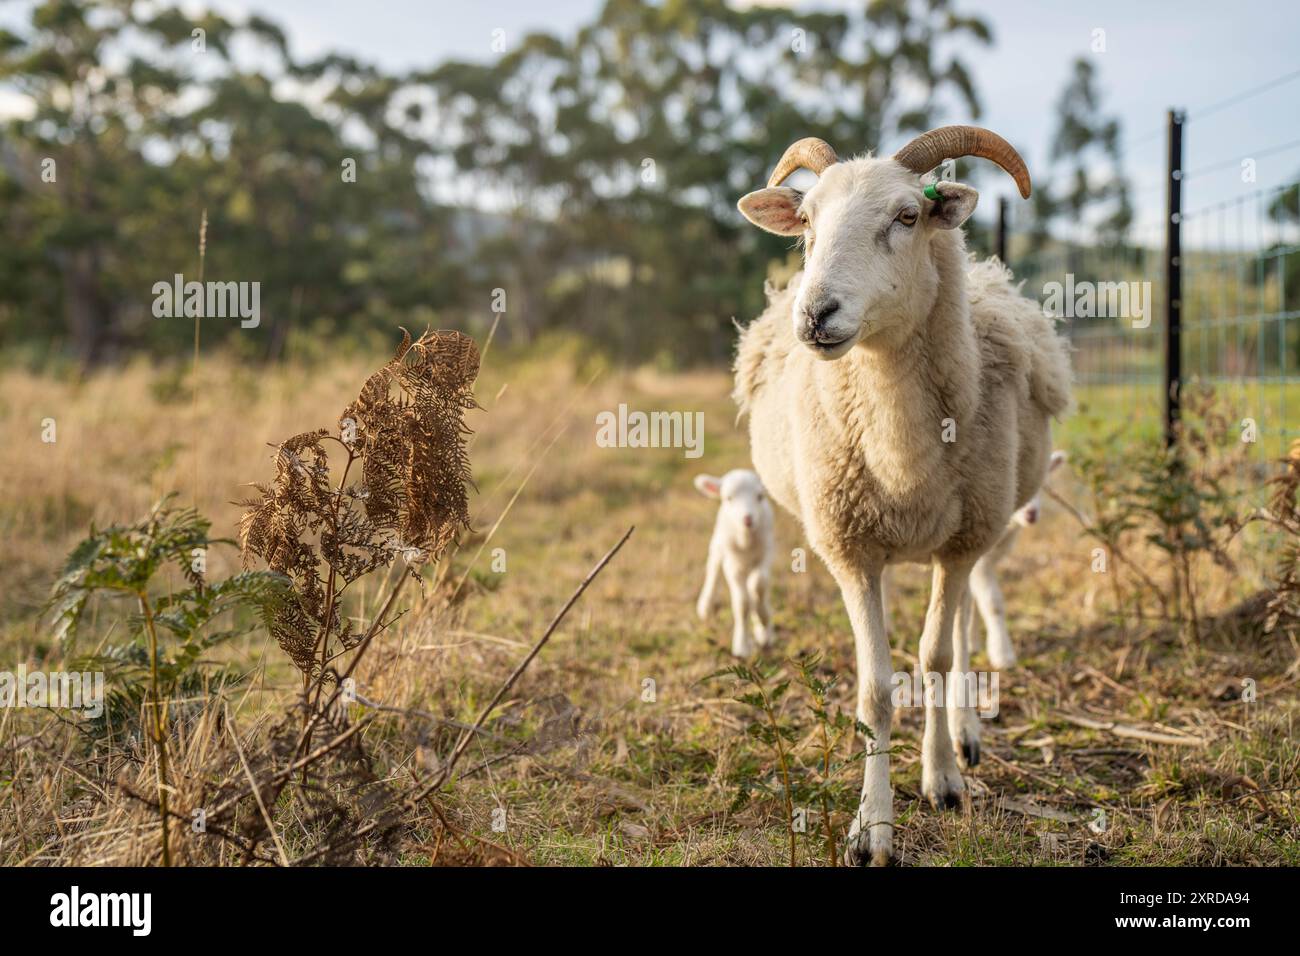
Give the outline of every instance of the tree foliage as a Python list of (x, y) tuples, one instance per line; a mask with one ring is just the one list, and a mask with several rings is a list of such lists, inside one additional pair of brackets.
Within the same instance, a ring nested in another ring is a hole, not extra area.
[[(260, 16), (242, 20), (125, 0), (41, 0), (23, 29), (0, 36), (0, 80), (26, 97), (32, 111), (0, 126), (0, 225), (8, 241), (0, 252), (0, 339), (56, 345), (91, 363), (137, 347), (181, 355), (193, 322), (153, 316), (151, 288), (179, 273), (192, 280), (261, 282), (261, 324), (236, 336), (237, 321), (206, 320), (203, 341), (224, 337), (253, 357), (279, 357), (293, 329), (334, 334), (425, 323), (476, 331), (504, 308), (499, 335), (525, 341), (548, 329), (577, 330), (628, 358), (725, 359), (731, 318), (758, 312), (768, 263), (789, 253), (780, 240), (743, 228), (733, 203), (761, 183), (786, 144), (803, 135), (821, 135), (846, 153), (890, 148), (918, 129), (980, 112), (965, 52), (993, 40), (987, 23), (957, 10), (953, 0), (877, 0), (841, 13), (726, 4), (720, 0), (607, 0), (593, 21), (569, 36), (530, 34), (484, 62), (448, 61), (397, 75), (342, 54), (295, 62), (282, 29)], [(207, 210), (206, 261), (198, 256), (198, 226)], [(46, 181), (44, 160), (53, 160), (56, 178)]]
[(1050, 144), (1051, 172), (1037, 182), (1033, 200), (1034, 222), (1033, 238), (1036, 248), (1046, 243), (1053, 222), (1082, 224), (1087, 221), (1102, 243), (1123, 243), (1133, 219), (1129, 184), (1123, 173), (1121, 129), (1119, 120), (1105, 113), (1096, 70), (1091, 60), (1081, 57), (1074, 62), (1069, 79), (1057, 101), (1057, 116)]

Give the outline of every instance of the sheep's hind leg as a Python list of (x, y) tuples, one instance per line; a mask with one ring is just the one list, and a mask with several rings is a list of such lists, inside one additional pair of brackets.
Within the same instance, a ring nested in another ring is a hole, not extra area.
[(967, 586), (970, 563), (936, 562), (933, 574), (931, 595), (920, 645), (919, 659), (927, 691), (925, 695), (925, 722), (922, 744), (922, 794), (937, 809), (959, 806), (964, 785), (957, 763), (949, 731), (945, 694), (940, 690), (931, 690), (933, 681), (945, 679), (952, 666), (953, 631)]
[(892, 714), (890, 649), (885, 630), (881, 574), (878, 566), (862, 576), (837, 575), (854, 633), (858, 676), (857, 717), (872, 733), (865, 742), (864, 779), (860, 803), (846, 841), (844, 856), (847, 865), (888, 865), (894, 862), (893, 845), (894, 820), (889, 755)]
[(971, 596), (967, 590), (960, 603), (958, 617), (953, 630), (953, 662), (945, 690), (947, 697), (947, 712), (949, 732), (960, 763), (966, 767), (974, 767), (979, 763), (981, 731), (976, 706), (977, 681), (970, 667), (970, 644), (973, 631), (973, 610)]
[(984, 624), (987, 637), (986, 652), (991, 666), (998, 670), (1005, 670), (1015, 665), (1016, 657), (1007, 626), (1004, 600), (997, 577), (996, 561), (991, 554), (976, 563), (970, 577), (970, 587)]

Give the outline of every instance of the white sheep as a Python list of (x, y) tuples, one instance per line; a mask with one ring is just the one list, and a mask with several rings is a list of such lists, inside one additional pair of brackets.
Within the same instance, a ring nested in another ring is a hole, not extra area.
[(712, 611), (719, 573), (725, 576), (731, 599), (733, 618), (732, 655), (742, 658), (752, 657), (759, 648), (768, 646), (773, 639), (772, 618), (769, 600), (771, 565), (774, 543), (774, 516), (770, 501), (757, 474), (748, 469), (735, 469), (720, 478), (702, 474), (694, 478), (695, 487), (705, 496), (721, 502), (710, 544), (704, 584), (697, 602), (697, 614), (704, 621)]
[[(889, 773), (893, 669), (883, 613), (881, 570), (888, 564), (911, 561), (933, 564), (932, 590), (918, 657), (923, 673), (945, 675), (952, 663), (960, 609), (969, 602), (968, 577), (974, 565), (1002, 536), (1014, 511), (1028, 502), (1042, 483), (1051, 446), (1049, 422), (1069, 405), (1070, 372), (1066, 346), (1040, 308), (1017, 293), (1004, 266), (995, 261), (972, 265), (959, 229), (978, 201), (975, 189), (957, 182), (924, 183), (921, 177), (947, 158), (982, 155), (1011, 173), (1026, 198), (1031, 188), (1025, 164), (1007, 142), (984, 129), (947, 127), (921, 135), (891, 158), (861, 157), (842, 162), (823, 140), (802, 139), (785, 152), (767, 186), (740, 199), (739, 208), (749, 220), (770, 232), (803, 238), (805, 266), (741, 334), (736, 365), (736, 400), (749, 417), (752, 460), (773, 498), (801, 520), (807, 539), (840, 585), (855, 636), (859, 717), (869, 729), (862, 796), (845, 848), (848, 862), (883, 864), (893, 860), (893, 809)], [(979, 754), (979, 726), (973, 710), (948, 707), (942, 693), (926, 697), (920, 790), (935, 807), (958, 805), (964, 786), (956, 756), (973, 766)], [(806, 192), (778, 185), (798, 167), (820, 175)]]

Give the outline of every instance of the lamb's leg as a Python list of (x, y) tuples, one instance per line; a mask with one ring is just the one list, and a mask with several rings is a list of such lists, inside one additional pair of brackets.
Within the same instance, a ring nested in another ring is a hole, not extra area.
[(844, 854), (847, 865), (887, 865), (893, 862), (893, 807), (889, 771), (889, 751), (892, 716), (890, 649), (886, 634), (880, 568), (875, 568), (863, 576), (837, 575), (854, 633), (858, 676), (857, 719), (871, 730), (871, 738), (865, 741), (864, 780), (860, 803), (849, 832)]
[(953, 633), (969, 576), (970, 563), (939, 562), (934, 567), (930, 600), (920, 645), (919, 659), (927, 691), (925, 698), (925, 723), (922, 745), (922, 793), (935, 808), (959, 806), (964, 786), (956, 761), (947, 720), (945, 695), (941, 692), (930, 692), (931, 680), (944, 680), (951, 668)]
[(741, 658), (748, 658), (754, 656), (756, 649), (750, 631), (750, 619), (751, 609), (744, 574), (737, 569), (729, 565), (723, 568), (730, 593), (733, 617), (733, 626), (732, 655)]
[(714, 604), (717, 585), (722, 562), (721, 557), (716, 548), (711, 547), (709, 552), (704, 583), (697, 602), (696, 608), (698, 617), (703, 621), (710, 616)]
[(1016, 657), (1007, 628), (1004, 599), (997, 578), (995, 555), (991, 553), (976, 563), (970, 577), (970, 588), (980, 612), (987, 636), (987, 654), (991, 666), (999, 670), (1007, 669), (1015, 665)]
[(980, 726), (977, 711), (977, 680), (970, 668), (970, 640), (973, 630), (973, 612), (971, 596), (968, 590), (961, 600), (956, 624), (953, 630), (953, 662), (946, 688), (949, 732), (960, 761), (965, 767), (974, 767), (980, 762)]
[(773, 640), (772, 615), (769, 600), (769, 583), (767, 574), (761, 567), (750, 572), (747, 581), (749, 601), (756, 618), (755, 639), (759, 647), (768, 647)]

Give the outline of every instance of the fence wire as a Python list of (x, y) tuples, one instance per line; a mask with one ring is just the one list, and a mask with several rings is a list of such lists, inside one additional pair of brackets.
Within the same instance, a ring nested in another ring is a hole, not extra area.
[[(1212, 384), (1221, 407), (1240, 427), (1242, 436), (1255, 437), (1248, 459), (1259, 467), (1277, 461), (1300, 433), (1300, 191), (1300, 176), (1282, 186), (1256, 190), (1243, 181), (1239, 196), (1209, 205), (1194, 207), (1198, 179), (1211, 172), (1243, 165), (1241, 158), (1196, 168), (1184, 139), (1182, 227), (1182, 385)], [(1163, 427), (1167, 306), (1165, 226), (1129, 230), (1121, 239), (1104, 239), (1073, 223), (1068, 236), (1034, 244), (1029, 210), (1014, 204), (1007, 228), (1008, 264), (1025, 283), (1024, 291), (1063, 318), (1073, 347), (1079, 410), (1120, 424), (1139, 440), (1158, 440)], [(1166, 198), (1156, 183), (1141, 191), (1145, 203), (1158, 203), (1163, 220)], [(1293, 161), (1300, 170), (1300, 152)]]

